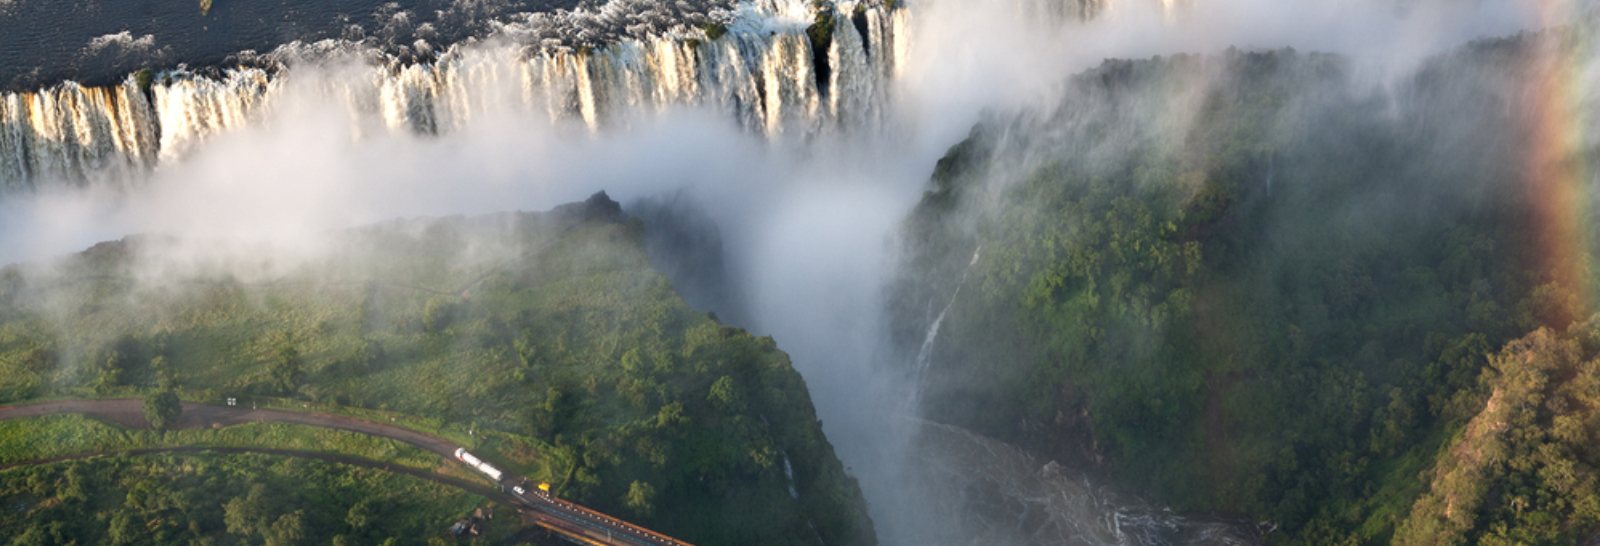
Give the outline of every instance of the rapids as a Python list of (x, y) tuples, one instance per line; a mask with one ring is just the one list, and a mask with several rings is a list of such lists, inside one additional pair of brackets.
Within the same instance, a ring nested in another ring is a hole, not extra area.
[(1179, 544), (1229, 546), (1260, 543), (1260, 529), (1248, 522), (1211, 518), (1182, 516), (1102, 484), (1088, 476), (1005, 443), (947, 425), (922, 421), (907, 424), (916, 429), (909, 470), (938, 513), (951, 515), (953, 519), (927, 529), (923, 542), (979, 545), (1148, 546)]

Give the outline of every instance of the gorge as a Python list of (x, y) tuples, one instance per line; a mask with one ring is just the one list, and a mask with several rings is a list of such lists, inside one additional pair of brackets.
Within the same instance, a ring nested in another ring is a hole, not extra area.
[[(1593, 296), (1594, 11), (1586, 2), (1361, 1), (1338, 6), (1241, 0), (1171, 2), (1048, 0), (612, 2), (539, 7), (457, 4), (455, 13), (482, 13), (459, 32), (439, 21), (430, 40), (411, 30), (288, 41), (265, 52), (228, 51), (220, 63), (151, 56), (147, 68), (5, 91), (0, 98), (0, 258), (33, 263), (135, 233), (252, 241), (315, 255), (331, 231), (403, 218), (543, 210), (605, 190), (645, 224), (646, 254), (696, 309), (775, 341), (804, 379), (828, 439), (861, 489), (881, 544), (1215, 544), (1419, 541), (1426, 522), (1447, 521), (1472, 540), (1524, 531), (1549, 539), (1588, 540), (1598, 533), (1591, 509), (1551, 500), (1537, 470), (1452, 464), (1478, 515), (1435, 518), (1432, 471), (1469, 433), (1495, 392), (1519, 392), (1494, 375), (1502, 348), (1545, 327), (1584, 353)], [(1562, 491), (1588, 491), (1593, 457), (1568, 440), (1548, 464), (1572, 469)], [(1578, 395), (1529, 418), (1552, 430), (1590, 408)], [(1513, 487), (1552, 522), (1528, 519), (1509, 500), (1480, 492)], [(1586, 370), (1576, 356), (1548, 369)], [(415, 19), (451, 20), (418, 8)]]

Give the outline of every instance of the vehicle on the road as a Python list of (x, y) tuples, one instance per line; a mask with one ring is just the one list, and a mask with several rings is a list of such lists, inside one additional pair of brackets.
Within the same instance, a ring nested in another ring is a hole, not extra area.
[(456, 458), (478, 470), (492, 479), (497, 484), (501, 482), (503, 476), (503, 472), (486, 462), (468, 452), (463, 448), (458, 448), (455, 452)]

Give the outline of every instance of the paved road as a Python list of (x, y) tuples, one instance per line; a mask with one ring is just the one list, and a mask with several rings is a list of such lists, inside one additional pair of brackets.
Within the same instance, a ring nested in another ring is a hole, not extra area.
[[(533, 508), (529, 521), (587, 544), (630, 546), (691, 546), (685, 543), (540, 492), (536, 488), (518, 500), (496, 490), (430, 474), (422, 477), (455, 485), (512, 505)], [(256, 422), (281, 422), (350, 431), (397, 440), (454, 460), (456, 445), (446, 440), (391, 424), (333, 415), (270, 409), (261, 409), (183, 402), (183, 412), (172, 428), (217, 428)], [(149, 428), (140, 399), (98, 399), (41, 402), (0, 408), (0, 420), (34, 417), (65, 413), (87, 414), (131, 428)], [(277, 453), (300, 456), (288, 450), (221, 448), (167, 448), (144, 450), (129, 450), (124, 453), (188, 450), (199, 450)], [(529, 483), (525, 477), (506, 476), (506, 484)], [(319, 459), (340, 460), (338, 455), (307, 454)], [(382, 463), (344, 457), (371, 465)]]

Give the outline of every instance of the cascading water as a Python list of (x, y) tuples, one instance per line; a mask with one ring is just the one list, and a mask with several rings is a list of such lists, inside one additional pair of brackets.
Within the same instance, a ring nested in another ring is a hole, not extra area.
[[(824, 130), (855, 131), (879, 126), (887, 100), (886, 89), (904, 55), (905, 9), (890, 10), (877, 3), (842, 3), (821, 8), (836, 10), (827, 61), (832, 69), (826, 89), (819, 89), (806, 26), (813, 19), (811, 3), (787, 1), (743, 5), (723, 35), (713, 40), (704, 31), (626, 39), (597, 49), (550, 48), (531, 52), (516, 46), (471, 46), (451, 48), (432, 63), (370, 67), (370, 78), (326, 82), (346, 100), (358, 136), (374, 117), (388, 130), (435, 134), (458, 130), (475, 120), (507, 110), (543, 112), (554, 122), (581, 120), (591, 131), (626, 130), (633, 116), (681, 106), (711, 107), (748, 130), (775, 139), (793, 136), (803, 139)], [(85, 88), (71, 82), (37, 92), (0, 95), (0, 187), (10, 190), (48, 184), (133, 180), (159, 163), (183, 158), (211, 135), (244, 127), (280, 96), (281, 79), (298, 77), (292, 68), (273, 74), (261, 69), (239, 67), (209, 78), (182, 69), (156, 74), (145, 88), (134, 75), (114, 87)], [(263, 58), (291, 68), (307, 50), (340, 50), (335, 46), (295, 46)], [(851, 18), (865, 22), (867, 37), (860, 33)]]
[(159, 156), (162, 161), (172, 161), (192, 152), (208, 135), (243, 126), (251, 120), (256, 110), (266, 99), (274, 84), (263, 69), (229, 70), (222, 79), (197, 77), (185, 72), (180, 72), (162, 75), (162, 81), (153, 85), (155, 124), (160, 132)]
[(63, 84), (47, 92), (0, 95), (0, 191), (11, 192), (29, 188), (34, 181), (48, 180), (70, 185), (121, 183), (152, 166), (156, 162), (158, 125), (154, 111), (134, 80), (130, 78), (120, 86), (87, 89), (73, 83)]
[(931, 324), (915, 358), (914, 365), (915, 380), (910, 401), (910, 407), (914, 412), (920, 403), (926, 374), (931, 360), (933, 347), (943, 320), (955, 303), (968, 277), (968, 272), (979, 260), (982, 249), (981, 245), (976, 248), (968, 265), (963, 269), (961, 279), (952, 295), (950, 300), (939, 313)]

